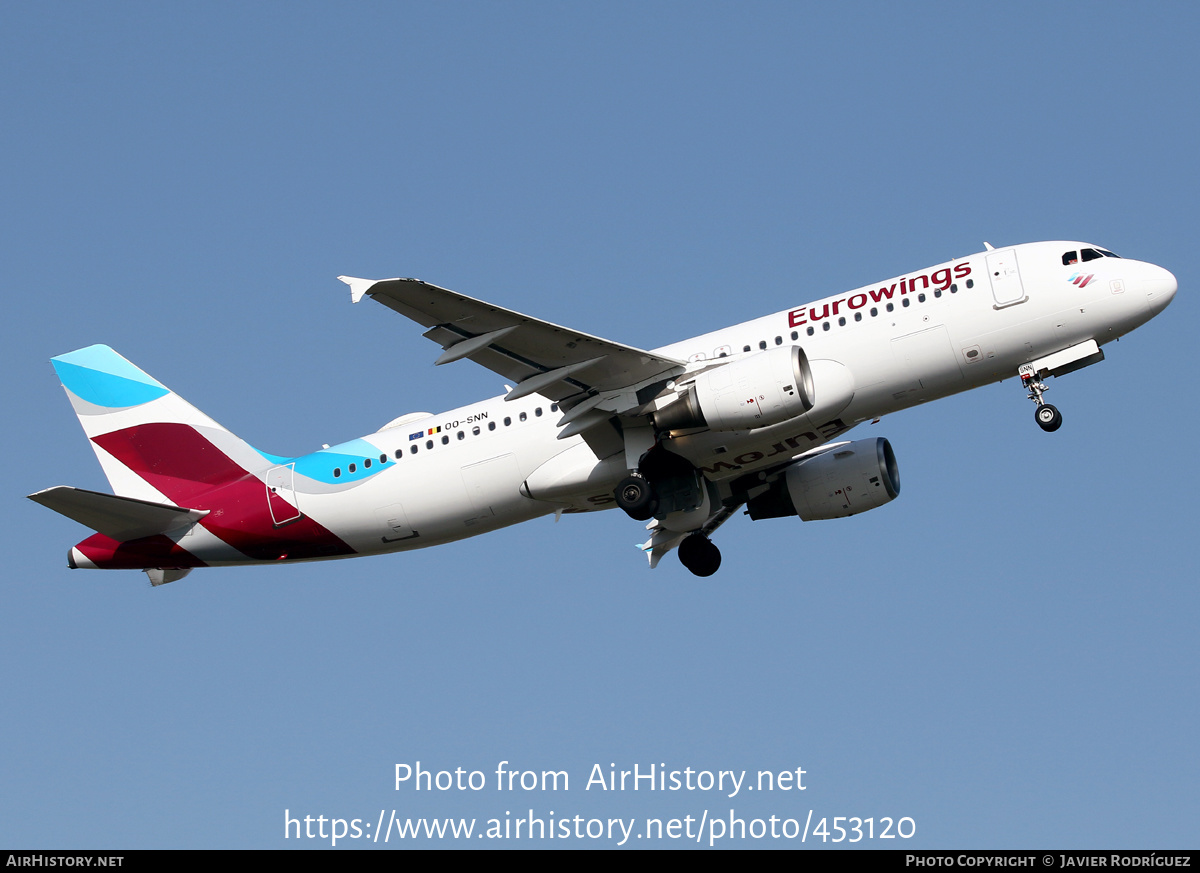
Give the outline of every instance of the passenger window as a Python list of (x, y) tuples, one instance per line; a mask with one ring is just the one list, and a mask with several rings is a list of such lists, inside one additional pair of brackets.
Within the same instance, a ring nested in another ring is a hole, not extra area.
[(476, 426), (472, 428), (472, 436), (476, 436), (480, 435), (481, 431), (480, 427)]
[(382, 454), (379, 456), (379, 460), (381, 464), (386, 464), (388, 457), (386, 454)]
[(352, 463), (348, 465), (348, 471), (352, 474), (356, 472), (356, 464)]
[(763, 340), (759, 342), (759, 346), (760, 350), (765, 350), (767, 347), (767, 341)]
[(465, 433), (462, 431), (458, 431), (456, 435), (457, 439), (462, 441), (465, 437)]
[(907, 307), (911, 306), (911, 302), (910, 298), (905, 297), (902, 302), (902, 306)]
[(550, 407), (550, 411), (553, 412), (557, 412), (559, 407), (557, 403), (552, 403)]
[(334, 478), (339, 478), (341, 475), (341, 469), (339, 468), (334, 468), (333, 473)]
[(839, 326), (845, 326), (846, 322), (846, 321), (845, 317), (839, 317), (838, 324), (839, 322)]
[(368, 469), (370, 468), (372, 464), (372, 460), (368, 458), (364, 460), (364, 469)]
[(427, 440), (426, 444), (426, 448), (431, 450), (434, 446), (434, 442), (431, 440)]
[(1076, 251), (1068, 251), (1062, 255), (1062, 261), (1063, 265), (1072, 265), (1078, 262), (1078, 256)]
[(926, 296), (923, 292), (918, 295), (918, 302), (922, 303), (926, 302)]
[(497, 428), (495, 422), (489, 422), (488, 425), (488, 429), (489, 431), (493, 431)]
[(512, 422), (512, 421), (511, 417), (505, 417), (504, 420), (504, 425), (506, 426), (510, 426)]
[(855, 321), (857, 322), (861, 322), (862, 318), (862, 313), (860, 312), (856, 312), (855, 315)]
[(395, 450), (394, 455), (397, 460), (401, 459), (403, 455), (403, 448), (399, 448)]
[(815, 332), (814, 328), (810, 325), (807, 329), (807, 335), (809, 336), (813, 336)]
[(957, 285), (956, 283), (952, 283), (950, 287), (950, 290), (952, 294), (957, 292)]
[(441, 441), (443, 445), (447, 445), (449, 442), (449, 437), (448, 435), (444, 435), (441, 437)]
[(793, 341), (799, 340), (798, 339), (799, 335), (797, 331), (792, 331), (790, 336)]
[(826, 331), (830, 330), (830, 322), (826, 321), (822, 323), (822, 329)]
[(523, 422), (527, 420), (527, 413), (523, 411), (519, 415), (519, 419)]
[(889, 313), (894, 311), (894, 304), (890, 302), (886, 305), (886, 309)]
[(967, 279), (965, 284), (967, 289), (969, 289), (973, 288), (974, 284), (973, 279)]
[(878, 309), (876, 307), (872, 307), (870, 311), (870, 315), (873, 317), (877, 317), (878, 313)]
[(414, 444), (410, 448), (410, 453), (414, 455), (418, 453), (419, 447), (419, 446)]
[(783, 340), (781, 336), (776, 336), (775, 339), (775, 343), (777, 346), (782, 344)]
[(743, 347), (743, 352), (750, 352), (752, 348), (748, 345), (747, 345)]
[(536, 417), (540, 417), (543, 415), (543, 411), (541, 407), (537, 407), (535, 410), (535, 415)]

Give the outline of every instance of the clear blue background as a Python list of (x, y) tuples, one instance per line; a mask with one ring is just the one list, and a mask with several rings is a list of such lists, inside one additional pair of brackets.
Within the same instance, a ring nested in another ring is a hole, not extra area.
[[(0, 647), (0, 845), (15, 847), (283, 847), (283, 812), (376, 820), (381, 808), (412, 815), (700, 816), (912, 816), (917, 836), (875, 847), (1194, 847), (1200, 810), (1195, 329), (1197, 10), (1195, 4), (485, 3), (8, 3), (0, 7), (0, 272), (3, 280), (5, 628)], [(726, 565), (715, 578), (696, 580), (671, 557), (652, 573), (634, 547), (642, 527), (617, 513), (543, 520), (435, 550), (348, 562), (208, 571), (156, 590), (138, 573), (69, 572), (64, 554), (87, 531), (22, 497), (55, 483), (108, 490), (47, 359), (104, 341), (258, 447), (289, 456), (364, 434), (406, 411), (443, 409), (501, 392), (500, 378), (467, 362), (433, 369), (437, 350), (414, 325), (370, 301), (354, 308), (336, 275), (413, 276), (636, 346), (653, 347), (998, 244), (1082, 238), (1175, 271), (1182, 289), (1167, 313), (1109, 349), (1106, 363), (1051, 383), (1066, 424), (1054, 436), (1040, 432), (1016, 379), (895, 415), (854, 435), (887, 435), (901, 460), (903, 495), (879, 511), (837, 522), (731, 520), (718, 534)], [(590, 766), (806, 770), (807, 791), (737, 796), (582, 791)], [(418, 761), (430, 769), (568, 769), (573, 787), (565, 795), (393, 791), (393, 765)]]

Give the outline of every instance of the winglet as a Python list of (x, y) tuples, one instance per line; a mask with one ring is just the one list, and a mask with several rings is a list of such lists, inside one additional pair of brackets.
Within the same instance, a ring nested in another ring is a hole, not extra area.
[(656, 520), (652, 520), (646, 527), (651, 531), (651, 537), (644, 543), (634, 545), (646, 554), (651, 569), (656, 568), (661, 558), (677, 546), (687, 534), (682, 534), (662, 528)]
[(351, 293), (352, 303), (358, 303), (367, 292), (378, 280), (365, 279), (346, 276), (345, 275), (336, 277), (341, 281), (350, 287)]

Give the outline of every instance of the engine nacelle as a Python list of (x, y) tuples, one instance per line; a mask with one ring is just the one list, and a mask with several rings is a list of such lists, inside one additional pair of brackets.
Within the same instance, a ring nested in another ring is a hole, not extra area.
[(788, 468), (767, 492), (750, 499), (746, 505), (751, 519), (797, 516), (806, 521), (847, 517), (878, 507), (891, 501), (898, 495), (900, 488), (897, 462), (889, 442), (884, 437), (856, 441), (800, 462)]
[(661, 430), (680, 430), (703, 426), (715, 431), (746, 430), (768, 426), (801, 416), (814, 406), (813, 376), (803, 349), (798, 346), (780, 346), (704, 371), (689, 385), (681, 398), (655, 414), (655, 424)]

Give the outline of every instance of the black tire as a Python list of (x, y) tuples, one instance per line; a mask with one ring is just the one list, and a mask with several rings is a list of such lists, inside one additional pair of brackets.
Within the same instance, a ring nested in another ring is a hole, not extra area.
[(1049, 404), (1045, 404), (1038, 407), (1035, 412), (1035, 419), (1039, 427), (1046, 432), (1054, 432), (1060, 428), (1063, 420), (1062, 416), (1055, 406)]
[(680, 544), (677, 550), (680, 561), (690, 572), (699, 577), (707, 577), (713, 575), (719, 568), (721, 564), (721, 555), (717, 546), (701, 533), (693, 533), (685, 538)]
[(650, 483), (641, 476), (629, 476), (622, 480), (614, 491), (614, 496), (619, 507), (635, 520), (646, 521), (652, 517), (657, 506), (657, 501)]

